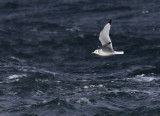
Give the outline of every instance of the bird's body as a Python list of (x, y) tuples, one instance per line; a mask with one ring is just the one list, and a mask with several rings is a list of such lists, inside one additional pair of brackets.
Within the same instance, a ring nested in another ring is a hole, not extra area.
[(124, 53), (123, 51), (119, 51), (107, 52), (103, 51), (103, 49), (98, 49), (98, 55), (103, 56), (109, 56), (121, 54), (125, 54)]
[(102, 47), (101, 48), (96, 50), (93, 52), (92, 53), (102, 56), (109, 56), (121, 54), (125, 54), (124, 53), (123, 51), (114, 51), (113, 46), (112, 48), (112, 44), (109, 34), (110, 28), (112, 20), (108, 20), (110, 21), (108, 22), (100, 33), (99, 40), (101, 41)]

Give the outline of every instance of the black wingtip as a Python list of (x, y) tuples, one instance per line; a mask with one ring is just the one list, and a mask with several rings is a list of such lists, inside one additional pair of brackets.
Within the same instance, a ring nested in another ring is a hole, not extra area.
[(112, 20), (112, 19), (111, 18), (108, 22), (111, 26)]

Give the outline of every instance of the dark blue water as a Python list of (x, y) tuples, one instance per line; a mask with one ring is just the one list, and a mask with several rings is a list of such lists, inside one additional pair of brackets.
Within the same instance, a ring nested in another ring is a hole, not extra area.
[[(160, 1), (158, 0), (108, 0), (1, 0), (0, 3), (0, 116), (160, 116), (160, 29)], [(91, 54), (100, 44), (99, 38), (99, 33), (109, 19), (113, 19), (110, 35), (112, 40), (114, 49), (118, 51), (125, 51), (124, 55), (108, 57), (101, 57)]]

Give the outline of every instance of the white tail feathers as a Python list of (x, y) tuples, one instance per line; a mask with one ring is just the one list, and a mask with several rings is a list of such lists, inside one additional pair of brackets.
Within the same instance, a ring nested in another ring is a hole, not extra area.
[(114, 51), (114, 54), (124, 54), (124, 51)]

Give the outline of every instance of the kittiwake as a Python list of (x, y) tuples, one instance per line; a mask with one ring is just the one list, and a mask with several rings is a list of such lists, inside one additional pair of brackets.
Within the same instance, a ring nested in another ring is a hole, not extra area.
[(109, 20), (109, 21), (105, 26), (101, 32), (100, 31), (99, 39), (102, 45), (101, 47), (93, 52), (91, 53), (96, 54), (102, 56), (108, 56), (120, 54), (124, 54), (124, 52), (122, 51), (114, 51), (113, 46), (112, 48), (112, 43), (110, 38), (109, 33), (112, 21), (113, 20)]

